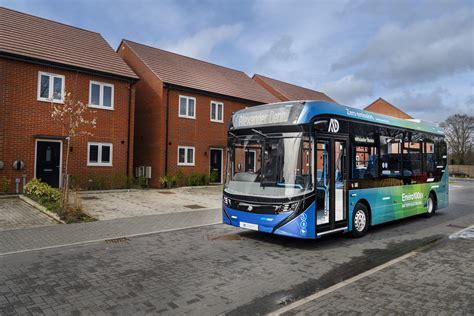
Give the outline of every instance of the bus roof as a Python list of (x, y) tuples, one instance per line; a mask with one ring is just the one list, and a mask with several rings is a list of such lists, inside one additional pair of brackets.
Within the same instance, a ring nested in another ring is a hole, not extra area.
[(444, 131), (435, 123), (412, 119), (402, 119), (384, 115), (350, 107), (344, 105), (322, 101), (303, 100), (299, 101), (282, 102), (262, 105), (238, 111), (233, 116), (233, 128), (245, 128), (274, 125), (284, 125), (305, 124), (310, 123), (315, 116), (322, 115), (334, 115), (367, 122), (372, 123), (415, 130), (442, 135), (444, 135)]

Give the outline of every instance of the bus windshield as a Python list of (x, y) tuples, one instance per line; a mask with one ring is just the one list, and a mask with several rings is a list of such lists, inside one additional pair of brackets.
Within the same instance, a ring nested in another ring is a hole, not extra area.
[(304, 194), (312, 190), (312, 146), (310, 137), (304, 133), (283, 133), (267, 135), (262, 133), (229, 138), (229, 150), (227, 166), (225, 191), (231, 194), (278, 198), (284, 198)]

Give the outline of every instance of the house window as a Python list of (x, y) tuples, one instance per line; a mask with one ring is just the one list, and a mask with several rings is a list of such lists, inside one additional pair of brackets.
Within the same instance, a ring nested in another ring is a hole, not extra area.
[(38, 93), (37, 98), (39, 101), (43, 101), (59, 103), (63, 103), (64, 91), (64, 85), (65, 77), (61, 75), (54, 74), (42, 72), (38, 72)]
[(196, 118), (195, 114), (195, 110), (196, 98), (192, 97), (184, 96), (180, 96), (179, 99), (179, 117), (190, 118), (194, 119)]
[(195, 149), (194, 147), (182, 146), (178, 146), (178, 165), (183, 166), (193, 166), (195, 165), (194, 160), (195, 162)]
[(104, 109), (113, 110), (114, 106), (114, 85), (100, 82), (90, 81), (89, 98), (89, 107)]
[(87, 166), (112, 166), (112, 143), (96, 143), (88, 142), (88, 161)]
[(218, 122), (223, 123), (224, 111), (224, 104), (221, 102), (219, 102), (211, 101), (211, 121), (214, 122)]

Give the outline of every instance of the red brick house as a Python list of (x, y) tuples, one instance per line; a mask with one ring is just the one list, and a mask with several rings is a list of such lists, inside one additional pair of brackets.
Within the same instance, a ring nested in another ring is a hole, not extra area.
[(259, 74), (256, 74), (251, 78), (267, 90), (273, 95), (281, 101), (302, 100), (317, 100), (331, 102), (337, 102), (325, 94), (321, 92), (295, 85), (285, 82), (270, 78)]
[(65, 91), (71, 92), (74, 99), (84, 102), (96, 110), (97, 126), (93, 131), (93, 136), (79, 136), (72, 143), (69, 172), (73, 175), (92, 174), (110, 175), (115, 174), (132, 175), (133, 157), (134, 85), (138, 77), (98, 33), (85, 30), (0, 7), (0, 179), (9, 178), (13, 192), (16, 180), (25, 177), (27, 182), (35, 176), (56, 187), (61, 185), (61, 176), (65, 159), (65, 132), (59, 124), (51, 119), (51, 100), (59, 104), (63, 102)]
[(136, 86), (135, 156), (135, 166), (152, 166), (151, 186), (158, 188), (160, 175), (175, 175), (179, 168), (184, 174), (197, 173), (216, 173), (216, 182), (222, 182), (226, 156), (225, 151), (228, 127), (232, 113), (246, 107), (279, 101), (275, 97), (242, 72), (129, 41), (124, 39), (117, 50), (119, 54), (141, 79)]
[(372, 112), (386, 115), (403, 119), (412, 119), (414, 118), (397, 107), (382, 98), (379, 98), (373, 102), (366, 107), (365, 106), (364, 110)]

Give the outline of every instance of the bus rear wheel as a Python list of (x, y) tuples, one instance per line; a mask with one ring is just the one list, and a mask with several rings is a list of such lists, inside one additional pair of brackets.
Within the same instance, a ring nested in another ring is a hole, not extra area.
[(435, 198), (433, 194), (434, 193), (430, 193), (430, 194), (427, 201), (427, 213), (425, 213), (425, 217), (429, 218), (433, 216), (435, 212), (436, 209)]
[(351, 233), (352, 237), (357, 238), (363, 237), (367, 232), (368, 231), (369, 223), (369, 213), (366, 205), (362, 204), (363, 203), (359, 203), (355, 205), (354, 211), (352, 217), (352, 228)]

